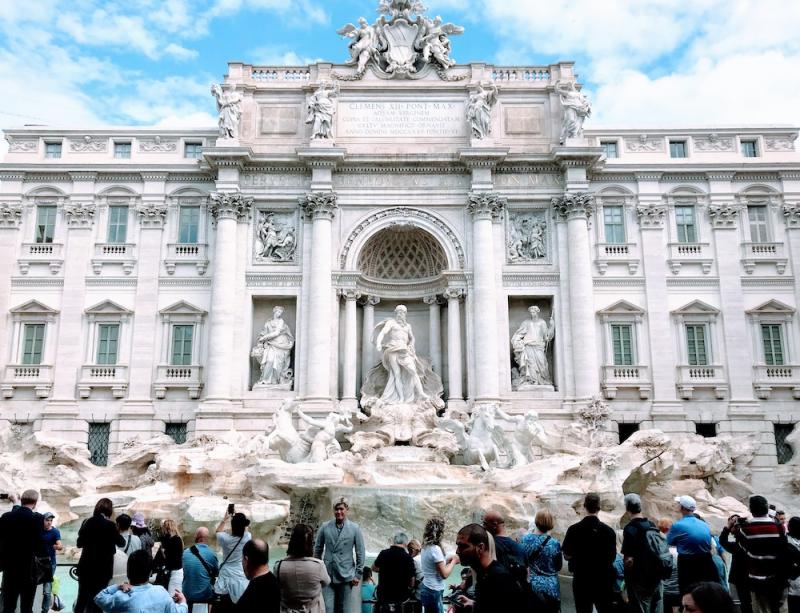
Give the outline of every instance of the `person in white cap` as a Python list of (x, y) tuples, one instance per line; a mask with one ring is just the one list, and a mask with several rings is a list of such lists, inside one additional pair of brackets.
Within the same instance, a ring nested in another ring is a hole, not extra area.
[(711, 532), (708, 525), (695, 514), (697, 507), (696, 501), (690, 496), (685, 495), (674, 498), (683, 517), (673, 524), (667, 535), (668, 545), (677, 547), (678, 557), (678, 576), (679, 588), (682, 595), (688, 592), (691, 585), (702, 581), (720, 582), (720, 577), (711, 555), (712, 545)]

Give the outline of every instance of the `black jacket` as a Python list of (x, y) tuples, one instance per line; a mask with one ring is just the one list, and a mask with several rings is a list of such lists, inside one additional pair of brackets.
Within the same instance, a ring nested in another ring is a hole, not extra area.
[(100, 514), (96, 514), (84, 522), (78, 533), (77, 546), (82, 549), (81, 555), (78, 565), (78, 571), (81, 578), (93, 577), (99, 581), (104, 578), (108, 582), (113, 575), (113, 559), (117, 546), (125, 547), (125, 540), (114, 523)]
[(43, 516), (26, 507), (16, 505), (12, 510), (0, 516), (0, 552), (3, 556), (3, 563), (8, 574), (20, 574), (17, 576), (29, 576), (34, 555), (46, 555), (45, 548), (42, 540), (43, 528)]

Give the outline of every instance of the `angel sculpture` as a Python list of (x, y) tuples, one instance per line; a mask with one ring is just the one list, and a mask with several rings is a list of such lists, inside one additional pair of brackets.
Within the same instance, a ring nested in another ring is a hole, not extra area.
[(237, 92), (225, 92), (219, 84), (214, 84), (210, 90), (215, 97), (219, 116), (218, 122), (219, 128), (219, 136), (222, 138), (237, 139), (239, 135), (239, 126), (242, 112), (241, 107), (242, 98)]
[(358, 75), (364, 72), (369, 61), (373, 56), (378, 54), (380, 49), (380, 38), (379, 33), (376, 27), (369, 24), (365, 18), (362, 17), (358, 20), (360, 28), (350, 23), (338, 30), (338, 35), (353, 39), (349, 46), (351, 57), (346, 63), (347, 65), (357, 64), (358, 68)]
[(420, 14), (426, 12), (427, 9), (421, 1), (417, 0), (381, 0), (377, 12), (382, 15), (390, 16), (390, 20), (401, 18), (406, 19), (410, 19), (412, 14), (416, 13)]
[(444, 69), (448, 69), (456, 63), (456, 62), (449, 57), (451, 46), (447, 35), (458, 35), (463, 34), (465, 28), (449, 23), (443, 23), (442, 17), (436, 16), (433, 21), (424, 17), (420, 20), (423, 25), (423, 29), (419, 46), (421, 50), (423, 60), (427, 63), (431, 62), (431, 58), (440, 64)]
[(492, 84), (481, 84), (479, 90), (471, 94), (467, 105), (467, 118), (471, 126), (473, 137), (477, 139), (483, 139), (488, 137), (491, 133), (491, 116), (492, 110), (497, 101), (498, 93), (498, 89), (496, 85)]

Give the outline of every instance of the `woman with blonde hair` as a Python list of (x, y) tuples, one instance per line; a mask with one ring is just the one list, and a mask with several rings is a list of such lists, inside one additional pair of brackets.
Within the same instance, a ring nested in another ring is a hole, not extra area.
[(155, 557), (155, 567), (163, 567), (162, 580), (166, 583), (165, 587), (170, 595), (174, 595), (175, 591), (182, 589), (183, 577), (182, 559), (183, 553), (183, 542), (176, 523), (173, 519), (165, 519), (161, 525), (161, 532), (160, 547)]
[(421, 565), (423, 580), (420, 589), (420, 601), (423, 606), (424, 613), (444, 613), (443, 598), (445, 587), (445, 581), (449, 576), (453, 569), (459, 562), (458, 556), (454, 554), (446, 559), (441, 544), (445, 527), (445, 520), (437, 516), (428, 520), (424, 530), (421, 556)]
[(558, 574), (562, 566), (562, 555), (560, 542), (548, 534), (554, 527), (554, 517), (548, 509), (541, 509), (536, 513), (534, 521), (535, 528), (533, 532), (525, 535), (522, 540), (522, 545), (528, 562), (529, 572), (529, 580), (535, 600), (540, 606), (536, 610), (545, 613), (554, 613), (560, 611), (560, 590)]

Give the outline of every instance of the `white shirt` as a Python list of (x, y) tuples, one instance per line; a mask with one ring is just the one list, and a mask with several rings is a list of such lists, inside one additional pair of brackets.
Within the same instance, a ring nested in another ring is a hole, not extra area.
[(441, 591), (445, 589), (446, 584), (437, 567), (438, 562), (445, 562), (445, 558), (442, 549), (437, 545), (428, 545), (423, 548), (420, 557), (423, 579), (423, 585), (432, 590)]

